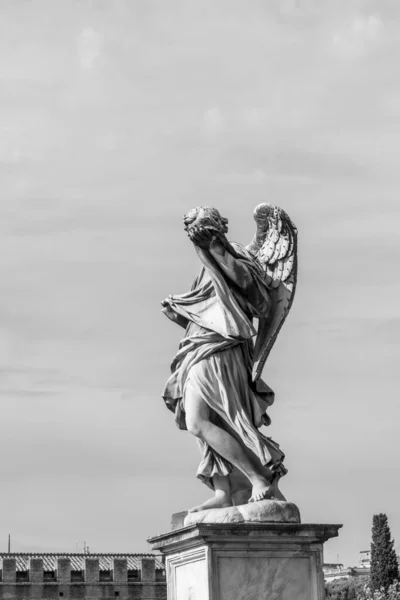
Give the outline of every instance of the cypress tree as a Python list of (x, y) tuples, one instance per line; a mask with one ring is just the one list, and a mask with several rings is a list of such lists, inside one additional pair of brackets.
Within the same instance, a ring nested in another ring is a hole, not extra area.
[(371, 569), (370, 578), (372, 590), (379, 590), (384, 587), (385, 592), (394, 581), (399, 579), (399, 569), (397, 557), (394, 547), (394, 540), (391, 539), (391, 534), (386, 514), (373, 515), (371, 554)]

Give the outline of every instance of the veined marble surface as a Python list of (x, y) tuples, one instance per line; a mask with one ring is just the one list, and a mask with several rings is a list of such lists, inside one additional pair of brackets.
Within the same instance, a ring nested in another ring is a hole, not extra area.
[(248, 559), (244, 553), (242, 557), (219, 557), (218, 564), (218, 571), (219, 589), (218, 600), (259, 600), (263, 599), (274, 600), (312, 600), (315, 596), (312, 589), (312, 580), (310, 576), (310, 561), (308, 557), (258, 558), (254, 556)]
[(200, 522), (160, 535), (149, 540), (155, 550), (161, 551), (166, 557), (168, 596), (169, 600), (324, 600), (323, 555), (323, 543), (338, 534), (341, 525), (327, 524), (305, 524), (285, 522), (259, 522), (210, 523)]

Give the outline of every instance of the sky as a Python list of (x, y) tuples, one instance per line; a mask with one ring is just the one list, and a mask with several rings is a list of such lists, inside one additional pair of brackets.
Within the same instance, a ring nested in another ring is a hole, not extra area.
[(359, 551), (369, 548), (373, 513), (385, 512), (400, 551), (399, 386), (400, 286), (396, 279), (400, 248), (395, 242), (400, 224), (400, 83), (397, 58), (400, 51), (400, 6), (396, 0), (92, 0), (1, 0), (0, 7), (0, 289), (0, 454), (0, 547), (6, 548), (10, 532), (13, 551), (77, 551), (85, 541), (93, 552), (147, 552), (147, 538), (169, 530), (170, 516), (208, 498), (209, 490), (195, 478), (199, 457), (196, 440), (178, 429), (160, 397), (182, 332), (160, 312), (160, 301), (170, 294), (188, 291), (200, 265), (182, 226), (182, 215), (195, 205), (215, 205), (230, 222), (229, 240), (247, 244), (254, 234), (253, 209), (260, 202), (273, 202), (286, 210), (299, 229), (299, 281), (294, 305), (265, 367), (264, 378), (277, 394), (267, 432), (285, 451), (288, 472), (280, 488), (300, 509), (304, 523), (343, 523), (339, 537), (325, 544), (325, 561), (357, 565)]

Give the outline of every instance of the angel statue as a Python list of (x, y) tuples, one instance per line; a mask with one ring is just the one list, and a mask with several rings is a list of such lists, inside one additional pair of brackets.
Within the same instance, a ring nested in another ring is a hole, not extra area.
[(214, 491), (214, 496), (189, 512), (226, 507), (266, 499), (286, 500), (277, 486), (280, 478), (287, 472), (283, 464), (284, 455), (278, 444), (259, 431), (260, 427), (272, 423), (266, 411), (274, 401), (274, 392), (260, 377), (266, 360), (292, 304), (296, 286), (297, 264), (297, 229), (282, 208), (269, 204), (261, 204), (255, 208), (256, 234), (248, 247), (227, 241), (228, 221), (215, 208), (195, 207), (184, 216), (184, 227), (203, 266), (189, 293), (169, 296), (162, 304), (165, 315), (185, 329), (185, 335), (171, 366), (171, 373), (163, 394), (166, 405), (174, 414), (178, 427), (188, 431), (198, 438), (202, 456), (196, 476)]

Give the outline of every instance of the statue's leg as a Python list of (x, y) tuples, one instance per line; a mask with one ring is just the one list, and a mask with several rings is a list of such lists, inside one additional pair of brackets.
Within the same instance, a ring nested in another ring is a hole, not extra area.
[(252, 495), (251, 500), (258, 500), (273, 497), (274, 487), (270, 483), (266, 477), (266, 471), (264, 467), (262, 471), (257, 464), (251, 458), (240, 443), (229, 433), (211, 422), (209, 418), (209, 408), (207, 404), (196, 391), (191, 388), (187, 388), (185, 398), (186, 425), (188, 430), (194, 435), (204, 441), (219, 454), (236, 467), (248, 478), (252, 486)]
[(216, 474), (212, 479), (215, 493), (214, 497), (206, 501), (200, 505), (196, 506), (189, 510), (189, 512), (196, 512), (213, 508), (222, 508), (232, 506), (231, 493), (229, 480), (229, 476), (223, 476)]

